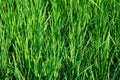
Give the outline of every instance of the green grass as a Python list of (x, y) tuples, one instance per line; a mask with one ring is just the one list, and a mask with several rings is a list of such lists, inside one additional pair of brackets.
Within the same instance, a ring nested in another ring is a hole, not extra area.
[(120, 0), (0, 0), (0, 80), (14, 80), (12, 79), (21, 80), (120, 80)]

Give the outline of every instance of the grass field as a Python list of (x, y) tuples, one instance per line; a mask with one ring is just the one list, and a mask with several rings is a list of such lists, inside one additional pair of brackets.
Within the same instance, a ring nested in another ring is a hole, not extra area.
[(0, 0), (0, 80), (11, 80), (15, 79), (16, 80), (120, 80), (120, 0)]

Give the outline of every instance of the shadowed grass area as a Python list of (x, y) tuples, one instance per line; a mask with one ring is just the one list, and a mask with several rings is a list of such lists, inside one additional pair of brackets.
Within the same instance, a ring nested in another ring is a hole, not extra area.
[(7, 0), (0, 0), (0, 58), (0, 79), (5, 80), (13, 79), (20, 80), (62, 80), (102, 80), (119, 80), (120, 70), (120, 12), (120, 1), (118, 0), (60, 0)]

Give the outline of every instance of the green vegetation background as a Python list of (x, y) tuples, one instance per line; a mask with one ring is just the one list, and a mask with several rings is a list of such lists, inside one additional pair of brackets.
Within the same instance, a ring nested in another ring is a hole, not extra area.
[(0, 79), (3, 80), (14, 80), (12, 79), (21, 80), (76, 80), (120, 80), (120, 0), (0, 0)]

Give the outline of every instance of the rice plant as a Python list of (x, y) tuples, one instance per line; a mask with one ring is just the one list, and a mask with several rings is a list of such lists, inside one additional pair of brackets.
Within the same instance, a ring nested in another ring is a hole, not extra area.
[(119, 80), (120, 78), (120, 0), (0, 0), (0, 80), (14, 80), (12, 79), (19, 80)]

